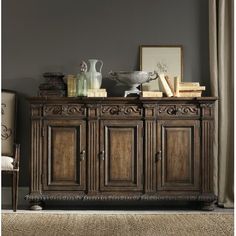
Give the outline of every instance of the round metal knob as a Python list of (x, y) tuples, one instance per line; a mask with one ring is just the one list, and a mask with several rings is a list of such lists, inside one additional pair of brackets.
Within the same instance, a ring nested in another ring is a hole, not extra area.
[(157, 153), (157, 161), (160, 161), (162, 158), (162, 151), (160, 149)]
[(83, 150), (80, 154), (80, 159), (81, 161), (85, 160), (85, 150)]
[(105, 159), (105, 154), (104, 150), (100, 152), (100, 159), (104, 161)]

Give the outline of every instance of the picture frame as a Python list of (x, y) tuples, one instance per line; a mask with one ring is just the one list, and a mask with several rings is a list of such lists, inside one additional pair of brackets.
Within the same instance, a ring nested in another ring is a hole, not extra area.
[[(140, 70), (151, 72), (156, 71), (159, 73), (164, 73), (172, 79), (176, 76), (180, 76), (180, 81), (183, 81), (183, 45), (140, 45), (139, 52), (140, 50)], [(142, 91), (160, 91), (161, 89), (159, 84), (159, 80), (153, 80), (148, 83), (142, 84)]]

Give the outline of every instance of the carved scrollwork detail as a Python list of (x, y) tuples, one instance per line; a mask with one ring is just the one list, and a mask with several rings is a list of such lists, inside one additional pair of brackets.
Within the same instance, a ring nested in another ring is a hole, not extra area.
[(1, 114), (4, 115), (4, 108), (6, 108), (6, 104), (4, 103), (3, 103), (1, 105)]
[(2, 132), (1, 135), (1, 139), (3, 140), (7, 140), (12, 134), (12, 129), (11, 128), (7, 128), (6, 125), (1, 124), (2, 131), (0, 132)]
[(43, 110), (43, 114), (46, 115), (85, 115), (85, 107), (83, 107), (80, 105), (62, 105), (58, 104), (60, 105), (48, 105), (44, 106)]
[(164, 105), (160, 105), (158, 108), (158, 114), (163, 115), (161, 114), (172, 115), (178, 115), (176, 116), (183, 115), (198, 115), (199, 110), (196, 106), (182, 105), (167, 105), (169, 106)]
[(27, 200), (33, 201), (58, 200), (72, 200), (93, 201), (106, 200), (127, 201), (135, 201), (139, 200), (144, 201), (159, 201), (157, 200), (164, 201), (162, 200), (171, 201), (176, 200), (197, 201), (213, 201), (217, 199), (216, 195), (211, 194), (199, 195), (186, 195), (188, 196), (180, 195), (182, 196), (162, 195), (155, 194), (149, 195), (130, 195), (132, 196), (126, 195), (94, 195), (76, 194), (72, 193), (68, 195), (68, 194), (59, 193), (47, 194), (36, 194), (32, 193), (25, 196), (26, 201)]
[(186, 107), (182, 107), (182, 109), (181, 113), (184, 114), (190, 114), (188, 113), (197, 114), (198, 112), (198, 108), (189, 106), (184, 106)]
[(142, 109), (137, 106), (130, 106), (114, 105), (111, 105), (107, 106), (102, 106), (102, 114), (117, 115), (141, 115), (142, 113)]
[[(8, 128), (5, 124), (1, 124), (1, 139), (3, 140), (7, 140), (12, 134), (13, 133), (11, 128)], [(3, 117), (5, 113), (5, 111), (4, 109), (7, 107), (5, 103), (2, 103), (1, 106), (1, 113)]]

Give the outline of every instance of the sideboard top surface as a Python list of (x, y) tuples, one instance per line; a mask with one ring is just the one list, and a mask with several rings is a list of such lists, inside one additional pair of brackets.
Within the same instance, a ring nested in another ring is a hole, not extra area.
[(141, 102), (145, 103), (149, 102), (152, 103), (165, 101), (168, 102), (182, 102), (180, 101), (187, 102), (213, 102), (217, 100), (217, 97), (196, 97), (192, 98), (180, 97), (171, 97), (151, 98), (130, 97), (107, 97), (103, 98), (97, 97), (89, 97), (91, 98), (83, 97), (29, 97), (28, 99), (31, 103), (38, 102), (42, 103), (45, 102), (58, 102), (85, 103), (102, 102), (100, 103), (107, 102), (132, 102), (137, 103)]

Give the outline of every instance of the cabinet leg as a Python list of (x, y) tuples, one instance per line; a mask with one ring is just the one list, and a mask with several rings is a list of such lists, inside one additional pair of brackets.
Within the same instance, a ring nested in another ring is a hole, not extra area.
[(41, 201), (34, 201), (30, 202), (31, 207), (30, 205), (30, 210), (39, 211), (43, 209), (42, 206), (43, 205)]
[(210, 202), (203, 202), (202, 205), (201, 209), (205, 211), (212, 211), (216, 208), (215, 207), (214, 201)]

